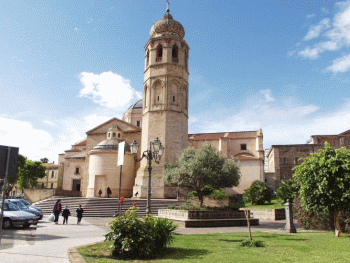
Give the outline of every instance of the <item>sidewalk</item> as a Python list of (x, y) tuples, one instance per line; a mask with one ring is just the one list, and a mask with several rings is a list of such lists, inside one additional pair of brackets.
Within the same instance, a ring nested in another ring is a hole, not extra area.
[(99, 227), (95, 226), (83, 219), (80, 225), (76, 225), (76, 217), (69, 217), (69, 225), (62, 225), (62, 217), (61, 217), (58, 225), (48, 221), (47, 216), (44, 216), (43, 220), (39, 222), (37, 227), (31, 227), (28, 229), (23, 229), (19, 228), (7, 230), (3, 230), (3, 235), (0, 246), (0, 262), (13, 263), (31, 263), (35, 262), (46, 263), (67, 263), (69, 262), (67, 254), (68, 247), (69, 248), (105, 240), (103, 235), (107, 232)]

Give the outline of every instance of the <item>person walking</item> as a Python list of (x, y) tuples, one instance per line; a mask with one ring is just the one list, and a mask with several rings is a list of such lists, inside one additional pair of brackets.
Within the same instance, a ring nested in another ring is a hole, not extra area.
[(64, 223), (68, 224), (68, 217), (71, 215), (69, 210), (67, 205), (66, 207), (65, 205), (65, 209), (62, 211), (62, 215), (64, 219), (63, 220), (63, 224), (66, 224)]
[(107, 189), (107, 197), (110, 198), (112, 194), (112, 192), (110, 188), (108, 186)]
[(102, 193), (102, 192), (101, 188), (98, 193), (99, 197), (101, 197)]
[(82, 219), (84, 210), (83, 209), (80, 204), (77, 210), (76, 209), (77, 219), (77, 224), (80, 224), (81, 220)]
[(54, 223), (57, 224), (58, 224), (59, 216), (61, 212), (62, 208), (61, 207), (61, 199), (58, 199), (55, 204), (53, 210), (54, 215), (55, 215)]

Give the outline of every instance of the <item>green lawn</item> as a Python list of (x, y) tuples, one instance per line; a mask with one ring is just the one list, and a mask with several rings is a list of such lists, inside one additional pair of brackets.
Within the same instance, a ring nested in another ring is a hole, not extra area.
[(253, 232), (253, 239), (262, 241), (265, 247), (255, 248), (240, 247), (241, 241), (247, 239), (247, 233), (227, 233), (192, 235), (175, 235), (175, 239), (173, 244), (166, 252), (162, 258), (151, 260), (132, 260), (126, 261), (113, 259), (106, 251), (112, 242), (107, 242), (87, 247), (79, 248), (79, 251), (83, 256), (87, 262), (158, 262), (206, 262), (210, 263), (217, 262), (233, 262), (237, 263), (258, 262), (305, 262), (310, 263), (335, 262), (339, 263), (344, 262), (350, 262), (350, 235), (343, 235), (339, 238), (335, 238), (333, 232), (320, 233), (286, 234), (279, 234), (259, 232)]
[(253, 205), (250, 203), (246, 203), (244, 208), (249, 209), (278, 209), (285, 208), (285, 206), (280, 203), (282, 201), (278, 200), (271, 200), (271, 203), (269, 204), (266, 203), (265, 205)]

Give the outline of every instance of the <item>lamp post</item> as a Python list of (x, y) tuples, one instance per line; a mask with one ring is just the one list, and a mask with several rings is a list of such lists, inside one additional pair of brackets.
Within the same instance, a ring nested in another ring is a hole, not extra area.
[[(148, 173), (149, 173), (148, 177), (147, 196), (147, 200), (146, 213), (149, 214), (151, 213), (151, 180), (152, 164), (152, 160), (154, 160), (158, 165), (163, 154), (164, 148), (164, 147), (158, 137), (152, 142), (151, 140), (149, 147), (149, 149), (143, 152), (140, 160), (135, 159), (136, 162), (140, 162), (143, 158), (147, 158), (148, 162)], [(130, 150), (132, 154), (136, 155), (138, 151), (139, 147), (139, 146), (135, 140), (134, 140), (132, 144), (130, 146)]]

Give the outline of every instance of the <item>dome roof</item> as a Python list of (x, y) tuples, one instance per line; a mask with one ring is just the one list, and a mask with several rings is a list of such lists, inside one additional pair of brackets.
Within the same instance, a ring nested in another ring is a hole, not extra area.
[(91, 151), (102, 150), (118, 150), (118, 144), (123, 140), (119, 140), (115, 138), (110, 138), (101, 142), (97, 145), (93, 147)]
[(128, 108), (128, 110), (131, 109), (143, 108), (143, 100), (142, 99), (133, 104)]
[(168, 9), (166, 14), (164, 15), (162, 19), (158, 21), (153, 24), (150, 30), (150, 35), (151, 37), (155, 37), (159, 34), (168, 33), (172, 33), (176, 34), (182, 38), (184, 38), (185, 34), (185, 31), (182, 25), (178, 21), (174, 20), (173, 19), (172, 15), (169, 13), (169, 9)]

